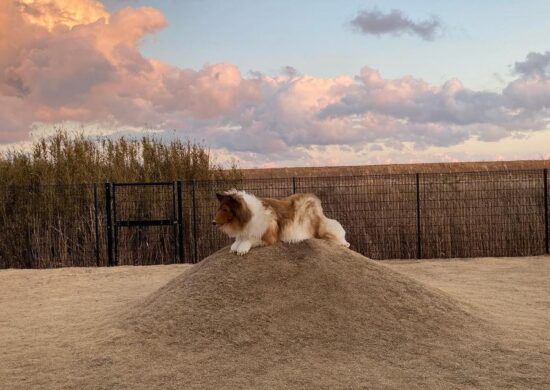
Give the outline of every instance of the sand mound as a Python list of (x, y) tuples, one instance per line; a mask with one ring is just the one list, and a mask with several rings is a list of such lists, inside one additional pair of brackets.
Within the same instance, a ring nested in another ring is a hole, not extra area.
[(449, 297), (429, 289), (354, 252), (319, 240), (311, 240), (298, 244), (259, 248), (242, 257), (228, 253), (227, 249), (217, 252), (152, 295), (131, 314), (133, 319), (140, 319), (137, 325), (143, 330), (151, 329), (171, 338), (191, 338), (187, 342), (200, 343), (203, 337), (206, 341), (241, 347), (262, 344), (264, 348), (279, 346), (285, 350), (314, 346), (339, 347), (346, 351), (373, 345), (400, 347), (409, 340), (418, 340), (458, 331), (473, 320)]
[(161, 387), (234, 388), (421, 388), (489, 387), (517, 385), (517, 375), (525, 358), (502, 346), (496, 332), (481, 320), (472, 316), (450, 297), (436, 290), (428, 288), (354, 252), (319, 240), (311, 240), (295, 245), (278, 244), (274, 246), (254, 249), (244, 257), (230, 254), (226, 248), (210, 256), (172, 281), (125, 314), (119, 326), (124, 332), (114, 341), (109, 341), (122, 357), (131, 354), (140, 356), (133, 369), (150, 383), (162, 383)]

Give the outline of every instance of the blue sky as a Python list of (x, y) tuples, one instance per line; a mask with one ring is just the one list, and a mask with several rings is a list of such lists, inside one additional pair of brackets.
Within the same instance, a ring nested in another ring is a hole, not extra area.
[[(200, 69), (204, 64), (227, 63), (235, 64), (245, 73), (251, 70), (274, 75), (284, 66), (292, 66), (302, 73), (322, 77), (355, 74), (365, 65), (378, 69), (386, 79), (410, 75), (438, 84), (454, 77), (459, 78), (467, 87), (479, 89), (498, 89), (510, 78), (511, 66), (531, 51), (544, 51), (549, 49), (550, 25), (550, 1), (499, 1), (495, 0), (475, 1), (355, 1), (313, 0), (291, 1), (218, 0), (142, 1), (116, 1), (108, 3), (109, 9), (114, 10), (126, 5), (146, 5), (161, 9), (168, 21), (168, 27), (156, 36), (146, 40), (142, 50), (144, 54), (179, 66)], [(353, 31), (348, 24), (359, 10), (377, 8), (382, 11), (401, 10), (413, 20), (424, 19), (432, 15), (439, 17), (443, 27), (440, 38), (427, 42), (412, 36), (365, 36)]]
[(409, 162), (505, 160), (550, 158), (550, 1), (458, 1), (260, 0), (9, 0), (0, 7), (0, 36), (11, 36), (10, 45), (0, 45), (0, 121), (0, 150), (26, 142), (57, 127), (82, 129), (89, 134), (138, 135), (153, 132), (160, 137), (188, 139), (208, 145), (222, 164), (236, 159), (241, 166), (340, 165)]

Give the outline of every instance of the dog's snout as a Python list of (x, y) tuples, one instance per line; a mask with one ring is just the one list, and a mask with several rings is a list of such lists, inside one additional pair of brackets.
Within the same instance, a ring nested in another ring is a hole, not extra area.
[(214, 220), (212, 220), (212, 225), (217, 225), (217, 222)]

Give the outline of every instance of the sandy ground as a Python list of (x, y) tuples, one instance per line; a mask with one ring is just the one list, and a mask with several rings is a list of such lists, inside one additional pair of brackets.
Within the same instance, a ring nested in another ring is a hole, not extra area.
[[(544, 368), (550, 366), (550, 257), (461, 260), (368, 262), (368, 266), (355, 265), (346, 275), (329, 268), (303, 256), (304, 250), (296, 253), (274, 277), (269, 268), (251, 268), (247, 275), (243, 259), (224, 254), (200, 267), (186, 265), (106, 268), (70, 268), (50, 270), (0, 270), (0, 388), (19, 389), (40, 388), (267, 388), (376, 388), (491, 388), (548, 388), (550, 380)], [(280, 356), (271, 369), (264, 360), (265, 345), (254, 341), (265, 336)], [(252, 300), (239, 292), (253, 283), (257, 275), (258, 300)], [(245, 333), (237, 331), (244, 323), (257, 322), (262, 326)], [(215, 368), (211, 376), (199, 367), (190, 367), (193, 360)], [(357, 321), (367, 324), (374, 333), (356, 333)], [(373, 280), (358, 296), (362, 273)], [(270, 312), (285, 313), (282, 318), (257, 310), (270, 302)], [(362, 354), (361, 340), (368, 340), (373, 347), (369, 354)], [(294, 277), (310, 286), (300, 296), (301, 286), (291, 284)], [(307, 313), (308, 317), (286, 324), (276, 322), (296, 318), (296, 313)], [(324, 307), (314, 303), (315, 294), (323, 294)], [(404, 333), (398, 348), (389, 337), (399, 338), (395, 332)], [(385, 269), (394, 270), (419, 282), (413, 283)], [(394, 329), (387, 328), (388, 319), (400, 324)], [(234, 307), (249, 307), (246, 317)], [(296, 337), (286, 345), (285, 333)], [(334, 350), (326, 347), (334, 341), (339, 347)], [(153, 376), (145, 372), (149, 367), (155, 367)], [(220, 355), (226, 360), (222, 367), (217, 359)], [(281, 337), (277, 328), (287, 327)], [(213, 299), (224, 300), (218, 307)], [(431, 323), (429, 318), (436, 318), (440, 323)], [(310, 272), (316, 266), (320, 273)], [(203, 314), (207, 324), (200, 323)], [(346, 317), (353, 310), (355, 317)]]
[(535, 339), (550, 346), (550, 256), (538, 256), (528, 257), (465, 259), (446, 259), (411, 261), (385, 261), (381, 263), (392, 269), (430, 286), (440, 289), (459, 301), (467, 304), (470, 311), (513, 333), (517, 338)]
[[(75, 346), (80, 345), (82, 335), (101, 327), (107, 318), (123, 309), (128, 305), (156, 290), (190, 266), (186, 265), (157, 266), (139, 267), (125, 266), (109, 268), (70, 268), (35, 270), (0, 270), (0, 389), (55, 388), (55, 377), (62, 373), (67, 360), (74, 360), (78, 352)], [(109, 329), (105, 327), (105, 333), (109, 335)]]

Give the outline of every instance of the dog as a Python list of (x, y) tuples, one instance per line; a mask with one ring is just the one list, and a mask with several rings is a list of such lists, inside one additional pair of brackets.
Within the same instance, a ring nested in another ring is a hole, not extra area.
[(255, 247), (274, 244), (279, 241), (290, 243), (296, 243), (311, 238), (321, 238), (347, 247), (351, 245), (345, 240), (345, 231), (339, 222), (324, 215), (320, 199), (313, 194), (295, 194), (282, 199), (260, 198), (246, 192), (234, 189), (216, 194), (219, 204), (214, 220), (211, 222), (230, 237), (235, 238), (235, 242), (231, 245), (230, 251), (242, 255), (248, 253), (250, 249)]

